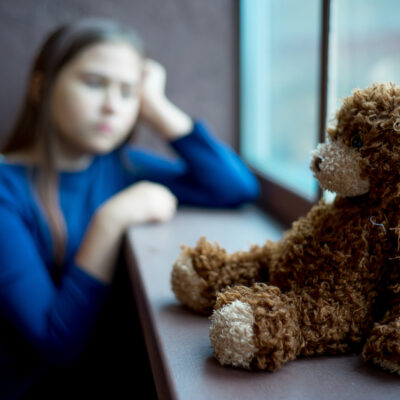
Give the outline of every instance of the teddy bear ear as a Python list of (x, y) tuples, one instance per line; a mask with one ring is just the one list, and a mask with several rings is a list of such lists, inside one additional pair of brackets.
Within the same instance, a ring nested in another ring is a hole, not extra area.
[(400, 133), (400, 117), (396, 119), (393, 124), (393, 130), (399, 133)]

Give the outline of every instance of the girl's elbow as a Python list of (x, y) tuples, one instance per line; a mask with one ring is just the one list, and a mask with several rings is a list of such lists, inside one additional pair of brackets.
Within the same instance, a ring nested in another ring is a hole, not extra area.
[(221, 194), (220, 200), (223, 206), (232, 207), (237, 207), (243, 204), (252, 202), (256, 201), (260, 194), (260, 186), (257, 180), (255, 179), (249, 179), (243, 180), (239, 182), (231, 182), (231, 184), (227, 185)]
[(259, 198), (260, 192), (260, 186), (256, 178), (249, 179), (244, 180), (236, 185), (235, 190), (234, 188), (233, 193), (237, 206), (244, 203), (253, 202)]
[(247, 200), (244, 201), (255, 201), (259, 198), (261, 190), (260, 185), (257, 179), (255, 177), (252, 179), (247, 181), (244, 189), (244, 193)]

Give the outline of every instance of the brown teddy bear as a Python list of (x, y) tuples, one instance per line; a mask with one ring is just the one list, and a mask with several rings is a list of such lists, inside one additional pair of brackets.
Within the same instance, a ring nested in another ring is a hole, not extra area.
[(254, 368), (274, 370), (299, 356), (361, 352), (364, 360), (369, 360), (393, 372), (400, 373), (400, 111), (400, 87), (393, 85), (375, 84), (369, 88), (354, 91), (352, 95), (346, 98), (336, 116), (336, 127), (328, 129), (329, 140), (314, 151), (311, 167), (322, 188), (337, 192), (334, 202), (328, 203), (322, 199), (310, 211), (307, 216), (296, 221), (279, 242), (268, 241), (263, 247), (253, 246), (249, 251), (230, 254), (216, 244), (212, 245), (202, 237), (195, 248), (184, 247), (173, 268), (171, 279), (173, 291), (182, 303), (199, 312), (210, 313), (214, 307), (211, 318), (210, 339), (219, 363), (250, 369)]

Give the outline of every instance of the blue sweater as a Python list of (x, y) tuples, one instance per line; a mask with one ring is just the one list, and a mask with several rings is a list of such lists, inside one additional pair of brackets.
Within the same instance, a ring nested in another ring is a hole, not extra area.
[(197, 122), (191, 134), (170, 143), (179, 157), (175, 159), (168, 159), (131, 146), (122, 147), (109, 154), (95, 157), (88, 169), (76, 172), (60, 172), (59, 201), (67, 224), (68, 240), (62, 277), (57, 283), (54, 279), (54, 266), (50, 231), (31, 189), (29, 175), (30, 169), (26, 166), (8, 163), (4, 160), (0, 162), (0, 390), (0, 398), (6, 388), (19, 387), (35, 377), (33, 372), (50, 363), (60, 363), (73, 361), (81, 351), (109, 291), (110, 287), (95, 279), (75, 264), (74, 258), (93, 213), (102, 203), (127, 186), (140, 180), (149, 180), (166, 185), (177, 197), (181, 204), (216, 207), (231, 207), (254, 199), (258, 194), (258, 185), (256, 179), (235, 154), (225, 145), (211, 135), (205, 125)]

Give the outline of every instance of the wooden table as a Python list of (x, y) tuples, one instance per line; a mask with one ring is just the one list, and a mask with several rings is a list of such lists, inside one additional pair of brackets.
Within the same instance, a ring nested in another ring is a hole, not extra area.
[(353, 355), (294, 360), (275, 373), (260, 371), (251, 372), (219, 365), (213, 355), (208, 336), (209, 322), (207, 317), (198, 315), (182, 307), (175, 298), (170, 287), (170, 274), (172, 265), (179, 253), (181, 244), (195, 245), (199, 237), (203, 235), (231, 251), (244, 250), (251, 244), (263, 244), (266, 239), (280, 239), (283, 229), (256, 207), (251, 206), (238, 210), (210, 210), (185, 208), (180, 210), (174, 220), (165, 224), (156, 224), (132, 228), (128, 233), (125, 251), (129, 272), (145, 338), (159, 399), (199, 400), (204, 399), (252, 399), (286, 400), (305, 399), (309, 400), (350, 399), (365, 400), (400, 399), (400, 377), (362, 363), (359, 356)]

